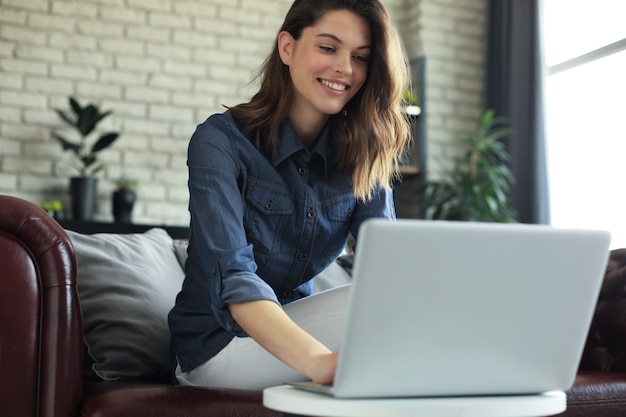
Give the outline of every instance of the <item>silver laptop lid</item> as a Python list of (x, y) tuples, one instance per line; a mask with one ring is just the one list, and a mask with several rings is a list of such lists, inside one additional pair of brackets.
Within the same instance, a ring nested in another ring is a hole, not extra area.
[(555, 229), (547, 226), (410, 220), (389, 221), (376, 219), (365, 222), (360, 232), (355, 260), (347, 323), (334, 384), (335, 395), (341, 397), (372, 397), (519, 394), (568, 389), (573, 383), (608, 259), (609, 232), (601, 231)]

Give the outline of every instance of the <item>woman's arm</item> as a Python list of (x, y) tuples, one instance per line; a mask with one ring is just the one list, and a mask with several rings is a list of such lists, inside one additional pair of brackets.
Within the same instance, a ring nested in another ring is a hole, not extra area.
[[(196, 275), (188, 274), (187, 279), (196, 279), (194, 288), (206, 289), (213, 315), (219, 324), (234, 335), (243, 336), (244, 332), (255, 340), (264, 348), (287, 365), (317, 382), (328, 383), (333, 379), (337, 355), (295, 324), (282, 309), (272, 288), (256, 274), (256, 265), (252, 245), (244, 227), (245, 206), (240, 184), (244, 163), (242, 157), (248, 151), (253, 152), (252, 144), (248, 149), (246, 137), (237, 137), (240, 133), (226, 122), (223, 116), (214, 116), (198, 129), (192, 138), (188, 153), (190, 204), (193, 235), (189, 260), (198, 266)], [(246, 158), (254, 159), (252, 154)]]
[(310, 378), (316, 383), (329, 384), (333, 381), (338, 353), (331, 351), (321, 343), (306, 332), (290, 319), (280, 306), (273, 302), (265, 300), (261, 300), (229, 305), (229, 309), (236, 322), (256, 341), (264, 348), (284, 363)]

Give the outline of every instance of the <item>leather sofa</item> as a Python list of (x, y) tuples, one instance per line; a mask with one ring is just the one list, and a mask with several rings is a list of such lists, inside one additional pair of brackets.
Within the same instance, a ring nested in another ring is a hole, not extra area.
[(0, 308), (0, 416), (5, 417), (182, 417), (242, 417), (276, 417), (282, 414), (262, 407), (262, 392), (198, 388), (138, 381), (96, 381), (83, 377), (83, 325), (81, 308), (76, 287), (77, 265), (74, 249), (66, 232), (56, 221), (37, 206), (24, 200), (8, 196), (0, 196)]
[(567, 393), (567, 410), (558, 416), (567, 417), (611, 417), (626, 416), (626, 249), (616, 249), (611, 252), (601, 290), (574, 385)]
[[(95, 381), (83, 376), (83, 327), (81, 307), (76, 288), (77, 264), (73, 246), (65, 230), (39, 207), (22, 199), (0, 195), (0, 346), (0, 416), (5, 417), (97, 417), (205, 416), (234, 417), (246, 416), (273, 417), (281, 414), (262, 407), (262, 393), (227, 389), (209, 389), (141, 381)], [(626, 249), (611, 252), (606, 276), (576, 382), (567, 393), (568, 407), (561, 417), (616, 417), (626, 415)]]

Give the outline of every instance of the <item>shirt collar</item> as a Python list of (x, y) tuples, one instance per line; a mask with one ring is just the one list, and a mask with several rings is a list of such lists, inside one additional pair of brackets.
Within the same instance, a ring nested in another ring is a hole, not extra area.
[[(296, 153), (303, 150), (308, 151), (304, 146), (291, 122), (287, 119), (281, 126), (279, 135), (278, 145), (276, 150), (272, 155), (272, 163), (275, 167)], [(330, 125), (328, 121), (320, 133), (316, 142), (312, 150), (310, 151), (311, 155), (318, 154), (324, 162), (324, 167), (327, 174), (328, 171), (328, 159), (330, 152), (331, 141)]]

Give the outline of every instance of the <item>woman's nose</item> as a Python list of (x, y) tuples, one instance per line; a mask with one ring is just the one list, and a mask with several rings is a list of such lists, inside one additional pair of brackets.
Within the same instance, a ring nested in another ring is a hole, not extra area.
[(349, 54), (337, 54), (336, 71), (342, 74), (352, 74), (352, 55), (348, 53)]

